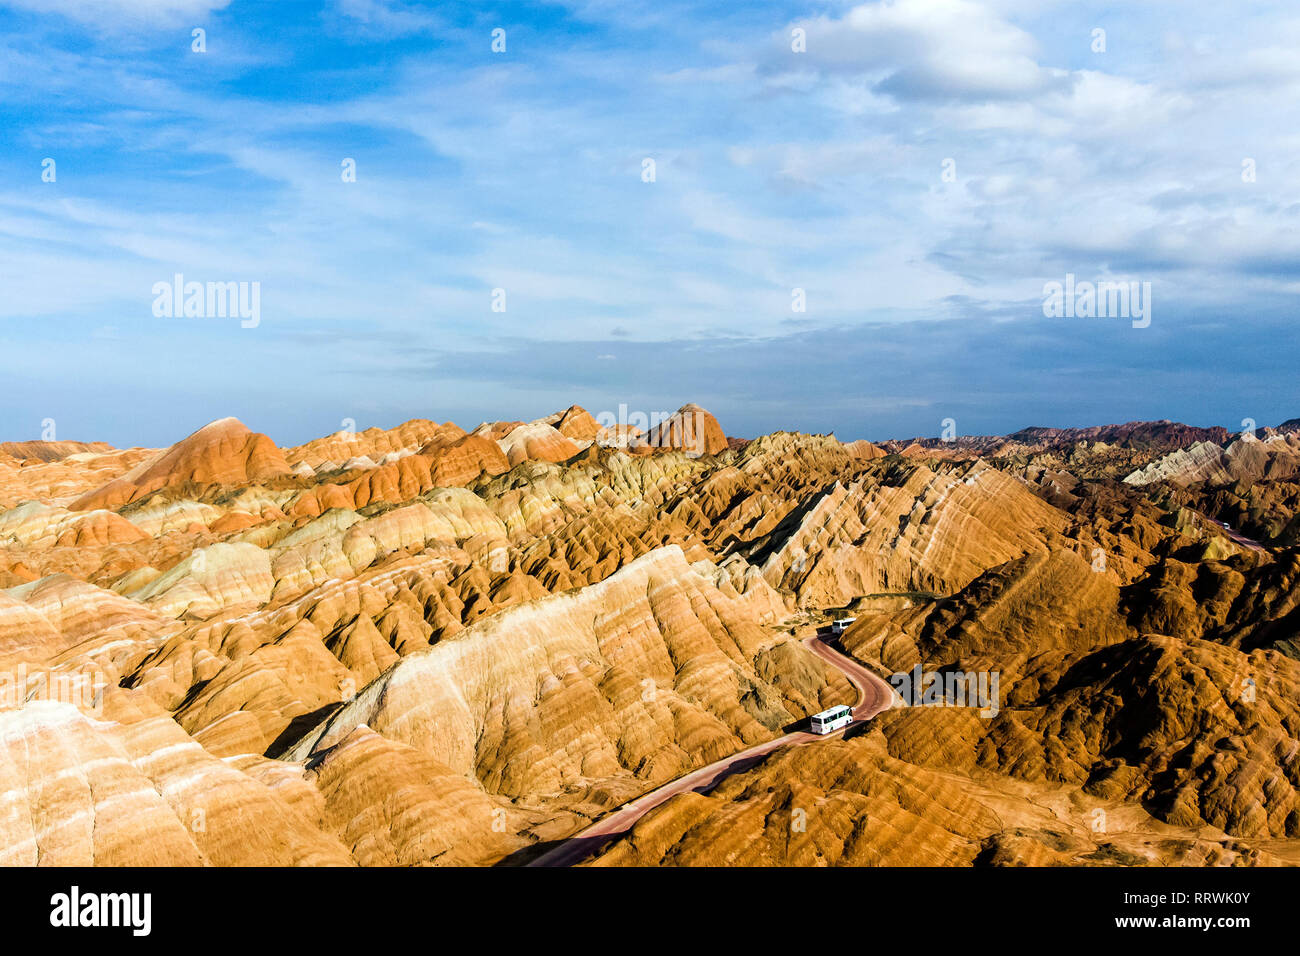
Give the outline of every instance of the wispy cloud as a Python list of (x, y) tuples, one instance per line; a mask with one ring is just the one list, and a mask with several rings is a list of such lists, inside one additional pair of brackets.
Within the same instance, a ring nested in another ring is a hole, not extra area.
[[(28, 392), (0, 400), (19, 437), (57, 407), (84, 420), (84, 436), (161, 442), (172, 434), (177, 407), (211, 418), (265, 406), (291, 440), (366, 408), (390, 417), (509, 414), (510, 374), (532, 383), (512, 399), (563, 406), (588, 394), (602, 408), (651, 383), (700, 401), (733, 371), (746, 387), (714, 395), (751, 431), (838, 417), (874, 434), (917, 429), (913, 410), (935, 403), (1010, 429), (1072, 406), (1102, 410), (1085, 379), (1059, 375), (1036, 416), (1031, 378), (1013, 392), (957, 360), (996, 338), (1001, 358), (1058, 369), (1060, 349), (1094, 354), (1091, 376), (1162, 340), (1145, 367), (1145, 384), (1221, 367), (1222, 349), (1192, 327), (1209, 312), (1257, 344), (1285, 327), (1265, 319), (1300, 286), (1297, 105), (1299, 18), (1283, 4), (1259, 3), (1225, 21), (1217, 3), (1043, 4), (1026, 0), (898, 0), (806, 6), (768, 0), (748, 4), (572, 2), (531, 7), (346, 0), (311, 9), (238, 1), (0, 3), (0, 125), (13, 148), (0, 155), (0, 372), (26, 375)], [(1039, 303), (1043, 283), (1070, 273), (1151, 280), (1157, 304), (1152, 329), (1121, 332), (1082, 322), (1045, 333)], [(149, 289), (179, 272), (198, 281), (259, 280), (264, 321), (253, 331), (206, 319), (154, 320)], [(858, 372), (837, 374), (832, 398), (812, 357), (827, 347), (857, 356)], [(85, 383), (133, 398), (129, 423), (94, 401), (72, 408)], [(1188, 394), (1186, 416), (1236, 416), (1235, 397)], [(887, 355), (890, 370), (928, 370), (882, 389), (873, 358)], [(1297, 358), (1294, 336), (1267, 343), (1270, 355)], [(842, 345), (853, 329), (871, 329), (871, 349)], [(1291, 383), (1268, 365), (1259, 381), (1279, 392)], [(194, 26), (206, 28), (206, 53), (191, 49)], [(783, 380), (811, 374), (815, 389)]]
[(4, 7), (42, 14), (54, 14), (114, 32), (128, 22), (133, 29), (148, 28), (165, 28), (181, 23), (189, 23), (228, 6), (231, 0), (5, 0)]

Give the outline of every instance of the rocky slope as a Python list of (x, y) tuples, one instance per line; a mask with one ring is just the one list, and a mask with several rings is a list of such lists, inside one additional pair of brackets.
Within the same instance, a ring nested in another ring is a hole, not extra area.
[(986, 441), (872, 443), (785, 432), (736, 441), (699, 406), (688, 405), (646, 432), (604, 426), (578, 405), (533, 421), (487, 422), (471, 430), (422, 418), (388, 429), (347, 429), (286, 450), (231, 418), (209, 424), (166, 449), (113, 449), (98, 443), (12, 443), (0, 458), (0, 840), (5, 863), (391, 865), (515, 863), (662, 782), (783, 732), (852, 692), (845, 679), (797, 640), (829, 615), (856, 614), (844, 647), (881, 672), (997, 673), (997, 708), (914, 706), (884, 713), (854, 739), (783, 749), (709, 793), (671, 799), (596, 863), (1293, 863), (1300, 838), (1297, 765), (1300, 587), (1294, 435), (1270, 428), (1240, 439), (1169, 423), (1019, 433)]

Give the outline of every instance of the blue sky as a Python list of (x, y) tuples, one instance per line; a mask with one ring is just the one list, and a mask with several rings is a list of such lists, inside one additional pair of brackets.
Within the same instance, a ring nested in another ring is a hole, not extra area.
[[(577, 402), (592, 410), (665, 410), (697, 400), (737, 436), (788, 428), (875, 439), (937, 434), (948, 417), (963, 435), (1160, 417), (1235, 427), (1246, 417), (1266, 425), (1299, 415), (1295, 294), (1300, 290), (1300, 12), (1292, 3), (1068, 3), (1049, 0), (897, 0), (885, 4), (592, 0), (545, 4), (160, 0), (23, 0), (0, 4), (0, 439), (35, 438), (52, 418), (59, 437), (161, 446), (228, 414), (288, 445), (338, 429), (344, 420), (387, 427), (414, 416), (459, 422), (536, 417)], [(1066, 276), (1152, 283), (1152, 322), (1043, 316), (1043, 285)], [(155, 317), (151, 287), (179, 272), (188, 280), (260, 282), (261, 320)], [(343, 159), (356, 160), (356, 182), (342, 181)], [(506, 311), (492, 311), (492, 290), (505, 289)], [(492, 52), (494, 29), (505, 29), (506, 52)], [(205, 30), (206, 52), (192, 51), (193, 29)], [(44, 159), (55, 160), (55, 182), (42, 181)]]

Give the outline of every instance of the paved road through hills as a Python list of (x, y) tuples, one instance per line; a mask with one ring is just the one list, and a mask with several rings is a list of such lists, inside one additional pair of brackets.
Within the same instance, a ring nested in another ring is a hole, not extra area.
[(796, 731), (744, 750), (686, 774), (632, 801), (590, 825), (574, 836), (529, 862), (528, 867), (565, 867), (580, 863), (609, 843), (627, 833), (642, 817), (676, 795), (694, 790), (709, 790), (730, 775), (750, 769), (776, 749), (786, 746), (796, 746), (836, 737), (889, 708), (894, 698), (893, 690), (885, 680), (833, 647), (823, 635), (815, 635), (802, 642), (818, 657), (844, 674), (859, 692), (859, 700), (852, 712), (853, 722), (841, 731), (820, 736), (806, 731)]
[(1223, 532), (1234, 542), (1250, 549), (1263, 552), (1267, 550), (1261, 543), (1240, 533), (1236, 529), (1224, 526), (1223, 523), (1200, 512), (1194, 512)]
[(1256, 551), (1266, 551), (1265, 547), (1257, 541), (1241, 534), (1234, 529), (1230, 528), (1224, 528), (1225, 533), (1236, 543)]

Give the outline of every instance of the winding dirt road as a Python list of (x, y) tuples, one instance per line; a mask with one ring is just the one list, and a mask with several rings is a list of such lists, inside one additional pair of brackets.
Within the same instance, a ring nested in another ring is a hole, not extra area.
[(1197, 515), (1238, 544), (1255, 551), (1264, 552), (1268, 549), (1257, 541), (1242, 534), (1233, 528), (1225, 528), (1221, 522), (1210, 517), (1199, 511), (1192, 511)]
[(564, 867), (579, 864), (609, 843), (627, 833), (642, 817), (676, 795), (694, 790), (707, 791), (730, 775), (750, 769), (758, 764), (770, 753), (782, 747), (804, 745), (819, 741), (843, 736), (845, 732), (889, 708), (894, 698), (893, 690), (885, 680), (831, 646), (827, 637), (820, 634), (804, 639), (803, 643), (814, 654), (844, 674), (859, 692), (859, 700), (852, 712), (853, 722), (839, 731), (824, 736), (805, 731), (796, 731), (736, 753), (671, 781), (604, 816), (572, 837), (526, 864), (533, 867)]
[(1225, 534), (1233, 541), (1252, 550), (1263, 552), (1267, 550), (1260, 542), (1243, 535), (1231, 528), (1223, 529)]

